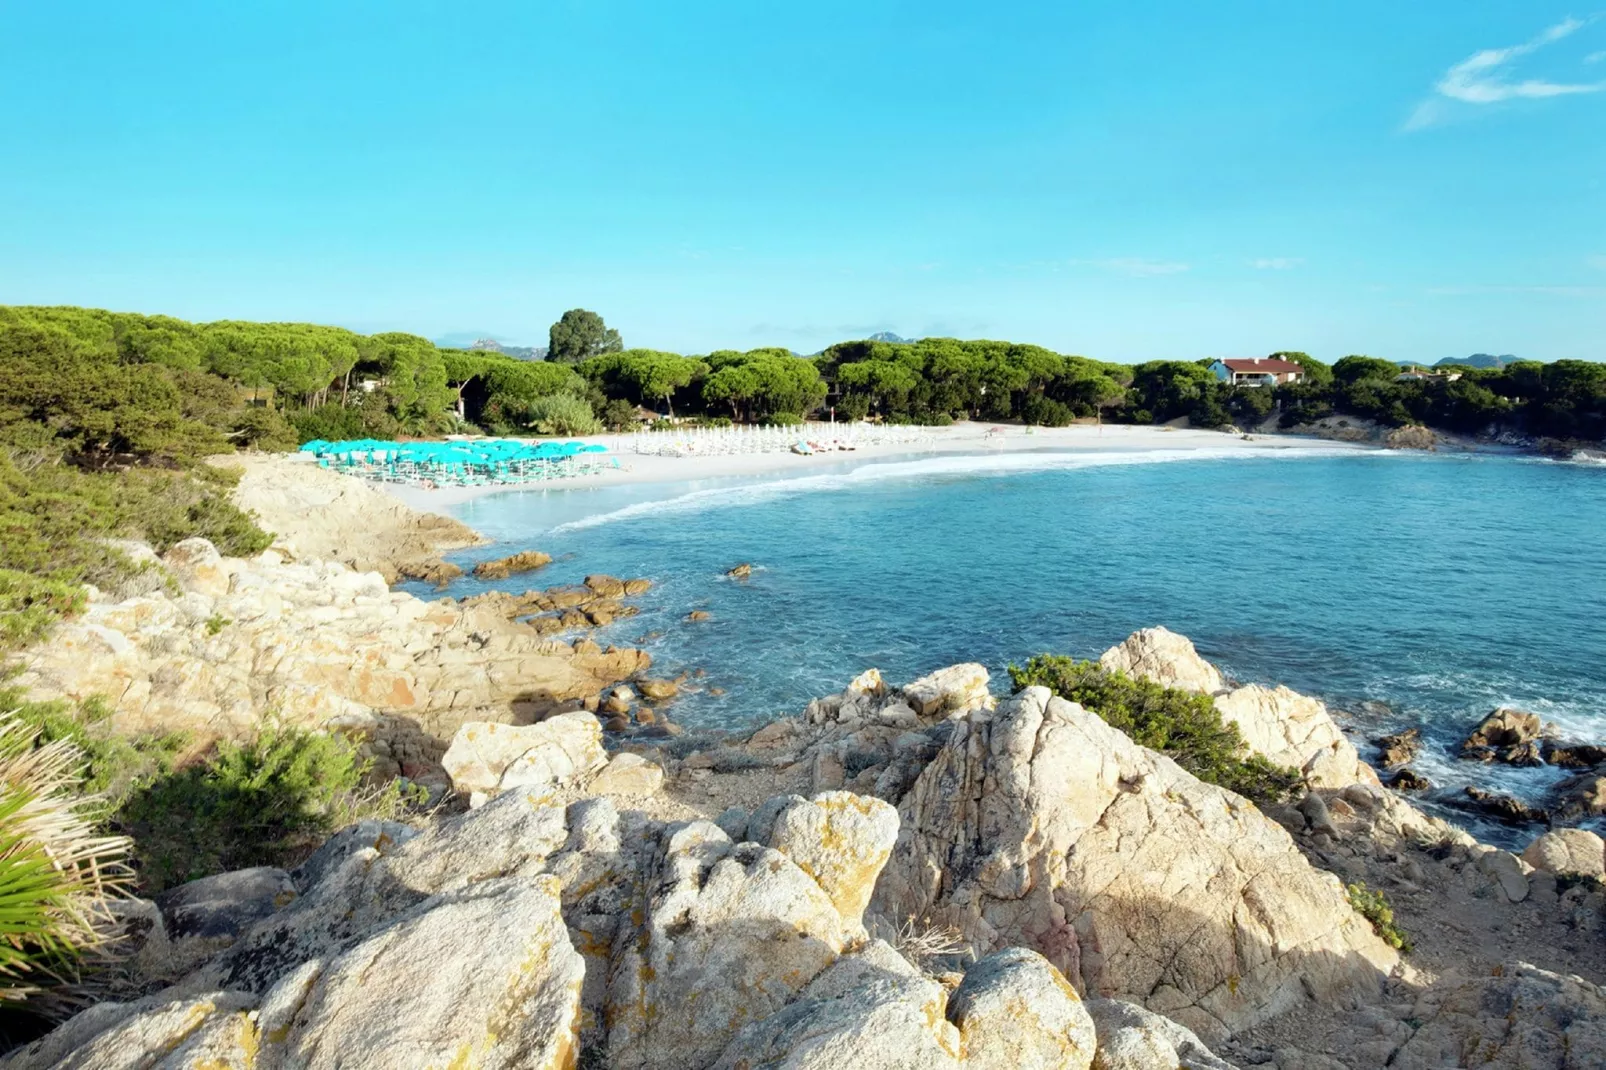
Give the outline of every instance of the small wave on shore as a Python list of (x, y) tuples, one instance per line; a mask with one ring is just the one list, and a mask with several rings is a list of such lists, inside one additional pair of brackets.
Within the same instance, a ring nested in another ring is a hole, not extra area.
[(1354, 455), (1354, 449), (1316, 446), (1294, 446), (1252, 451), (1234, 448), (1088, 451), (1043, 450), (977, 454), (955, 454), (868, 463), (844, 471), (743, 483), (691, 491), (666, 499), (645, 501), (568, 521), (549, 529), (554, 533), (567, 533), (667, 513), (690, 513), (715, 508), (752, 505), (810, 492), (840, 490), (884, 482), (996, 476), (1043, 471), (1194, 461), (1297, 459)]

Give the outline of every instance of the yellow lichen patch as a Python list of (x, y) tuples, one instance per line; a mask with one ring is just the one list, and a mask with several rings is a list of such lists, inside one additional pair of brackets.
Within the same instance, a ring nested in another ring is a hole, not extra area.
[[(474, 1057), (471, 1044), (464, 1043), (443, 1070), (478, 1070), (478, 1062)], [(429, 1070), (436, 1070), (432, 1066)]]

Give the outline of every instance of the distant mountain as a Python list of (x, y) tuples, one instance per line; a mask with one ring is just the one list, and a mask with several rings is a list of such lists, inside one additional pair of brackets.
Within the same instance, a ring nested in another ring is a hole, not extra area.
[(505, 345), (491, 338), (482, 338), (476, 340), (467, 347), (472, 350), (492, 351), (524, 360), (545, 360), (548, 351), (546, 347), (525, 347)]
[(477, 334), (473, 332), (454, 332), (434, 340), (436, 345), (442, 348), (464, 349), (496, 352), (523, 360), (544, 360), (547, 352), (546, 347), (536, 346), (514, 346), (505, 344), (492, 337)]
[(911, 339), (906, 339), (890, 331), (883, 331), (871, 335), (867, 340), (871, 341), (899, 344), (904, 344), (914, 341)]
[(1519, 360), (1515, 355), (1496, 355), (1480, 353), (1464, 358), (1444, 358), (1438, 361), (1435, 366), (1446, 366), (1457, 365), (1477, 368), (1496, 369), (1502, 368)]

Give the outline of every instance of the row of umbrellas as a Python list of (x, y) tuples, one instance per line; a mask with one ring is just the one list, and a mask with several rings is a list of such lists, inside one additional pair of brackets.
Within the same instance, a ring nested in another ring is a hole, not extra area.
[(578, 455), (606, 452), (606, 446), (575, 441), (561, 442), (553, 441), (533, 442), (511, 439), (491, 439), (445, 442), (400, 442), (372, 439), (332, 441), (314, 439), (303, 444), (299, 451), (342, 461), (363, 461), (374, 463), (455, 464), (495, 465), (522, 461), (559, 459)]

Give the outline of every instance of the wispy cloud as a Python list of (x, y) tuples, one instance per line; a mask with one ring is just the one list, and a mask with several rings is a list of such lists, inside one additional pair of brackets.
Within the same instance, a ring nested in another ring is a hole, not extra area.
[(1138, 257), (1122, 257), (1117, 258), (1071, 261), (1075, 264), (1090, 266), (1115, 274), (1141, 278), (1171, 275), (1190, 271), (1190, 264), (1180, 262), (1156, 260)]
[(1493, 294), (1537, 294), (1564, 297), (1598, 298), (1606, 295), (1606, 286), (1552, 285), (1475, 285), (1471, 286), (1441, 286), (1427, 288), (1426, 293), (1432, 296), (1447, 297), (1479, 296)]
[(1600, 270), (1606, 270), (1606, 255), (1594, 255), (1586, 258), (1586, 263), (1592, 268)]
[[(1445, 119), (1456, 105), (1482, 106), (1520, 99), (1539, 99), (1606, 91), (1606, 82), (1553, 81), (1542, 78), (1513, 79), (1509, 75), (1513, 63), (1573, 34), (1588, 24), (1584, 19), (1568, 18), (1545, 30), (1527, 42), (1505, 48), (1482, 50), (1451, 67), (1434, 87), (1434, 94), (1420, 104), (1406, 122), (1405, 129), (1411, 131), (1431, 126)], [(1596, 62), (1606, 53), (1597, 53), (1587, 57), (1586, 62)]]
[(1303, 264), (1305, 259), (1296, 257), (1271, 257), (1251, 260), (1250, 265), (1258, 270), (1272, 270), (1281, 271), (1290, 270)]
[(1588, 64), (1599, 63), (1606, 60), (1606, 49), (1592, 53), (1585, 57), (1584, 63)]

